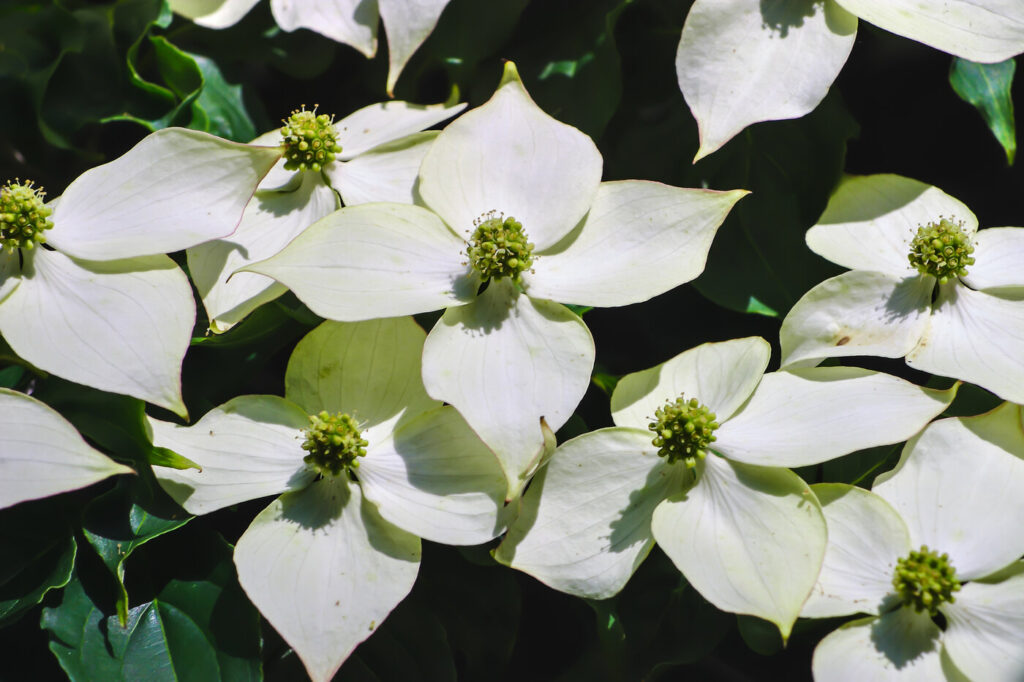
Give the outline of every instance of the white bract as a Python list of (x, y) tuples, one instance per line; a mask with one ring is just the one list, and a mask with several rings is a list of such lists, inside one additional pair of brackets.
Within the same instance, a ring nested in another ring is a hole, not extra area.
[[(418, 132), (459, 113), (466, 104), (425, 106), (393, 101), (369, 105), (334, 123), (331, 116), (301, 109), (285, 120), (285, 127), (260, 135), (252, 144), (279, 147), (283, 156), (264, 181), (247, 207), (237, 230), (228, 238), (203, 244), (187, 250), (190, 273), (204, 304), (212, 333), (222, 333), (234, 326), (259, 306), (280, 296), (287, 290), (271, 278), (251, 272), (236, 273), (237, 269), (273, 256), (310, 225), (339, 208), (337, 193), (346, 206), (379, 201), (413, 203), (413, 189), (421, 161), (438, 132)], [(293, 134), (290, 142), (282, 134), (288, 127)], [(294, 135), (301, 130), (311, 136)]]
[(605, 599), (619, 592), (656, 542), (692, 584), (709, 602), (726, 611), (756, 615), (777, 624), (785, 639), (817, 578), (826, 546), (825, 522), (815, 495), (789, 467), (819, 463), (856, 450), (907, 439), (949, 404), (956, 390), (932, 391), (887, 375), (845, 366), (763, 374), (770, 357), (770, 347), (762, 338), (752, 337), (695, 347), (658, 366), (622, 377), (611, 398), (614, 427), (585, 434), (562, 444), (522, 497), (520, 513), (495, 555), (499, 561), (530, 574), (555, 589), (586, 598)]
[[(413, 54), (432, 32), (449, 0), (270, 0), (271, 10), (278, 25), (287, 32), (305, 27), (338, 42), (350, 45), (370, 59), (376, 54), (378, 17), (383, 21), (387, 36), (389, 63), (386, 90), (390, 95), (404, 67)], [(219, 29), (234, 25), (257, 4), (260, 0), (169, 0), (171, 9), (205, 27)]]
[[(829, 540), (821, 575), (801, 615), (808, 617), (832, 617), (864, 613), (872, 616), (851, 621), (821, 640), (814, 654), (813, 669), (817, 682), (929, 680), (1011, 682), (1024, 680), (1024, 563), (1018, 560), (1024, 551), (1024, 495), (1024, 434), (1019, 406), (1007, 403), (983, 416), (936, 421), (905, 446), (897, 468), (877, 478), (872, 492), (839, 483), (811, 486), (822, 505), (828, 527)], [(946, 619), (942, 629), (932, 618), (939, 613)]]
[(69, 422), (45, 404), (26, 395), (6, 389), (0, 389), (0, 510), (24, 501), (46, 497), (86, 486), (112, 475), (135, 472), (129, 468), (113, 461), (87, 444)]
[(1024, 241), (1024, 229), (1012, 227), (978, 229), (978, 220), (965, 205), (934, 187), (901, 176), (875, 175), (846, 178), (835, 191), (818, 223), (806, 235), (807, 244), (815, 253), (853, 270), (820, 283), (804, 295), (787, 314), (780, 333), (784, 366), (815, 363), (826, 357), (865, 355), (906, 358), (907, 364), (923, 371), (970, 381), (1011, 401), (1024, 402)]
[(330, 679), (345, 659), (410, 591), (419, 569), (420, 539), (463, 545), (484, 543), (500, 533), (505, 481), (497, 460), (454, 409), (429, 398), (422, 385), (419, 366), (425, 333), (408, 317), (356, 323), (325, 322), (305, 337), (292, 354), (285, 374), (286, 396), (240, 396), (213, 410), (192, 426), (184, 427), (149, 418), (154, 445), (175, 451), (200, 465), (202, 471), (153, 467), (161, 486), (190, 513), (203, 514), (243, 501), (283, 493), (252, 522), (237, 544), (234, 556), (241, 584), (254, 604), (298, 654), (314, 682)]
[(546, 436), (570, 417), (587, 388), (594, 359), (593, 339), (581, 319), (557, 301), (588, 306), (619, 306), (646, 300), (696, 277), (703, 269), (712, 239), (730, 209), (747, 192), (676, 188), (648, 181), (601, 182), (602, 157), (585, 134), (548, 116), (530, 99), (512, 63), (507, 63), (504, 78), (489, 102), (459, 118), (442, 131), (422, 161), (418, 189), (424, 207), (385, 203), (347, 207), (316, 223), (278, 255), (247, 269), (276, 278), (318, 314), (329, 319), (356, 320), (448, 309), (428, 337), (424, 351), (424, 381), (431, 397), (453, 404), (497, 454), (509, 479), (509, 498), (516, 496), (547, 453)]
[(849, 56), (855, 41), (858, 17), (894, 33), (975, 62), (1000, 62), (1024, 51), (1024, 14), (1019, 0), (798, 0), (790, 2), (758, 0), (696, 0), (685, 21), (677, 53), (676, 66), (679, 85), (700, 129), (700, 146), (695, 161), (717, 150), (748, 125), (762, 121), (797, 118), (810, 112), (822, 101)]
[(130, 395), (185, 415), (179, 375), (195, 321), (195, 308), (188, 278), (165, 254), (232, 233), (256, 187), (278, 158), (279, 150), (233, 143), (201, 132), (172, 128), (150, 134), (119, 159), (85, 172), (67, 187), (62, 197), (43, 207), (42, 194), (28, 183), (10, 183), (0, 189), (0, 240), (5, 248), (0, 255), (0, 332), (18, 355), (43, 370), (98, 389)]

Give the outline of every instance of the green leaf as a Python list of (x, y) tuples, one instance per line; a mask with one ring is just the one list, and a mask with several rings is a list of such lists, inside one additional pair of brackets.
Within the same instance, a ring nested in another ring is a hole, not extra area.
[(0, 512), (0, 628), (13, 624), (28, 610), (40, 602), (49, 590), (64, 586), (71, 578), (77, 547), (64, 511), (59, 504), (50, 499), (24, 503)]
[(847, 141), (856, 133), (857, 126), (834, 90), (813, 113), (801, 119), (757, 124), (744, 131), (721, 150), (697, 163), (685, 176), (682, 185), (727, 189), (744, 188), (753, 192), (731, 211), (713, 242), (705, 271), (693, 284), (707, 299), (732, 310), (771, 316), (783, 315), (809, 288), (842, 270), (807, 249), (803, 235), (818, 219), (843, 168)]
[(138, 477), (120, 480), (113, 490), (97, 498), (86, 508), (83, 521), (83, 533), (116, 580), (119, 590), (116, 606), (122, 625), (127, 623), (129, 598), (124, 582), (126, 561), (138, 547), (187, 523), (191, 518), (159, 488), (149, 469), (142, 469)]
[(224, 138), (241, 142), (249, 142), (257, 136), (255, 126), (244, 105), (241, 85), (231, 85), (226, 81), (217, 65), (212, 59), (194, 54), (191, 57), (198, 66), (203, 78), (203, 86), (198, 99), (198, 104), (209, 119), (207, 131)]
[(43, 610), (41, 626), (49, 632), (51, 650), (72, 680), (136, 681), (149, 680), (255, 681), (261, 679), (259, 616), (238, 585), (231, 558), (232, 548), (212, 531), (198, 527), (145, 549), (140, 558), (150, 569), (144, 572), (153, 596), (130, 610), (123, 626), (107, 603), (112, 595), (104, 593), (100, 566), (80, 565), (57, 606)]
[(1015, 69), (1015, 59), (1010, 59), (1002, 62), (989, 64), (977, 63), (957, 57), (952, 62), (949, 77), (950, 83), (957, 95), (976, 108), (997, 140), (1004, 148), (1009, 166), (1014, 164), (1016, 147), (1014, 107), (1011, 92)]
[(13, 388), (17, 385), (24, 375), (25, 371), (24, 367), (20, 365), (13, 365), (0, 370), (0, 387), (7, 388)]

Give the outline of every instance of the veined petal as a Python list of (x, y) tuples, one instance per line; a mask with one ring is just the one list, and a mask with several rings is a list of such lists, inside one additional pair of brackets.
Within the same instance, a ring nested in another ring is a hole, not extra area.
[(925, 388), (896, 377), (855, 367), (818, 367), (769, 373), (765, 375), (745, 405), (716, 431), (717, 441), (711, 446), (729, 459), (760, 465), (793, 467), (820, 463), (857, 450), (906, 440), (919, 431), (951, 403), (956, 394), (956, 387), (943, 391)]
[(260, 135), (248, 143), (251, 145), (269, 147), (276, 147), (282, 150), (282, 155), (256, 188), (261, 191), (289, 191), (296, 188), (301, 181), (303, 175), (303, 171), (291, 171), (284, 168), (286, 161), (283, 156), (283, 136), (279, 127)]
[(770, 359), (771, 349), (768, 343), (760, 337), (748, 337), (717, 343), (706, 343), (686, 351), (655, 367), (626, 375), (620, 379), (611, 398), (612, 417), (616, 425), (632, 427), (646, 430), (654, 415), (656, 409), (684, 394), (688, 398), (696, 398), (713, 412), (720, 424), (727, 419), (745, 402), (759, 382)]
[(423, 353), (423, 378), (428, 394), (453, 405), (496, 454), (509, 481), (508, 500), (517, 496), (538, 466), (544, 440), (542, 421), (554, 432), (572, 415), (588, 387), (595, 354), (592, 336), (582, 320), (562, 305), (521, 295), (507, 278), (492, 280), (483, 295), (470, 305), (448, 309), (427, 337)]
[(909, 528), (913, 546), (924, 544), (941, 553), (948, 553), (958, 578), (969, 580), (984, 577), (1000, 569), (1024, 554), (1024, 526), (1019, 522), (1024, 514), (1024, 437), (1019, 406), (1007, 403), (990, 412), (976, 417), (939, 420), (907, 444), (895, 469), (878, 477), (872, 490), (888, 501), (900, 514)]
[(229, 237), (205, 243), (188, 249), (187, 256), (190, 274), (200, 294), (210, 322), (210, 329), (216, 333), (227, 331), (259, 306), (276, 298), (287, 290), (284, 286), (270, 278), (256, 273), (235, 271), (250, 264), (276, 255), (295, 237), (312, 224), (338, 208), (337, 199), (332, 189), (324, 184), (317, 173), (301, 173), (301, 184), (296, 190), (283, 192), (259, 191), (248, 204), (236, 232)]
[(389, 56), (389, 69), (386, 87), (387, 94), (392, 95), (395, 84), (406, 63), (434, 29), (442, 12), (450, 0), (378, 0), (380, 13), (387, 36)]
[(788, 638), (793, 624), (817, 579), (826, 547), (826, 524), (817, 498), (796, 474), (781, 468), (760, 467), (730, 462), (711, 454), (698, 467), (698, 481), (687, 493), (666, 499), (653, 511), (652, 528), (656, 541), (693, 586), (710, 602), (724, 611), (754, 615), (777, 624), (784, 641)]
[(375, 0), (271, 0), (271, 7), (275, 21), (284, 31), (293, 31), (299, 28), (307, 28), (331, 39), (351, 46), (370, 59), (375, 55), (377, 48), (378, 4)]
[(882, 272), (902, 278), (918, 272), (909, 262), (910, 244), (920, 226), (939, 221), (942, 216), (955, 223), (962, 223), (965, 232), (972, 235), (977, 229), (977, 219), (965, 205), (937, 188), (909, 178), (890, 174), (847, 176), (830, 198), (826, 209), (815, 226), (807, 232), (806, 241), (811, 250), (829, 260), (848, 268)]
[(519, 221), (531, 242), (541, 251), (555, 244), (571, 231), (591, 207), (601, 179), (603, 160), (592, 140), (575, 128), (555, 120), (536, 105), (526, 91), (512, 63), (507, 61), (502, 82), (490, 100), (447, 126), (425, 157), (421, 168), (419, 192), (425, 204), (439, 214), (456, 233), (470, 235), (476, 219), (494, 210)]
[(823, 99), (848, 58), (856, 37), (857, 19), (830, 0), (823, 3), (760, 3), (756, 0), (696, 0), (686, 18), (676, 56), (676, 68), (679, 85), (699, 127), (701, 145), (694, 162), (717, 150), (748, 125), (761, 121), (798, 118), (812, 111)]
[(971, 61), (989, 63), (1002, 61), (1024, 52), (1024, 17), (1019, 3), (1014, 0), (885, 0), (836, 0), (844, 7), (864, 20), (889, 31)]
[(1001, 227), (981, 229), (974, 235), (973, 240), (975, 264), (968, 267), (968, 275), (962, 279), (970, 288), (989, 290), (989, 293), (998, 293), (1003, 289), (1020, 290), (1024, 285), (1024, 270), (1020, 265), (1024, 260), (1024, 228), (1016, 227)]
[(208, 28), (221, 29), (235, 24), (257, 4), (260, 0), (170, 0), (169, 4), (172, 11), (192, 20), (197, 24)]
[(428, 540), (455, 545), (471, 545), (487, 542), (505, 530), (502, 515), (507, 484), (498, 461), (453, 407), (444, 406), (423, 414), (398, 426), (393, 434), (381, 441), (372, 442), (357, 471), (365, 497), (376, 505), (382, 517), (398, 527)]
[(69, 422), (45, 404), (21, 393), (0, 388), (0, 425), (3, 435), (0, 439), (0, 509), (28, 500), (46, 497), (86, 486), (116, 474), (133, 473), (132, 469), (115, 462), (88, 445)]
[(21, 281), (21, 269), (19, 253), (8, 253), (4, 251), (0, 251), (0, 304), (14, 291)]
[(464, 110), (467, 103), (424, 105), (413, 104), (403, 101), (388, 101), (365, 106), (335, 123), (342, 149), (338, 159), (346, 161), (367, 152), (378, 146), (395, 141), (449, 119)]
[(363, 501), (359, 486), (340, 479), (318, 481), (305, 490), (285, 494), (260, 513), (238, 541), (234, 555), (239, 581), (249, 598), (299, 656), (313, 682), (327, 682), (358, 644), (366, 639), (413, 587), (420, 561), (420, 540), (383, 520), (372, 505)]
[(173, 252), (233, 233), (257, 185), (281, 156), (280, 149), (253, 146), (231, 142), (206, 133), (178, 128), (167, 128), (150, 134), (118, 159), (85, 172), (66, 189), (53, 213), (54, 226), (47, 234), (47, 241), (58, 250), (77, 258), (95, 260), (111, 260)]
[(148, 417), (154, 446), (170, 449), (201, 466), (201, 471), (154, 466), (153, 470), (161, 486), (179, 504), (192, 514), (204, 514), (238, 503), (305, 487), (317, 477), (303, 462), (302, 429), (309, 427), (307, 415), (297, 405), (276, 396), (240, 396), (210, 411), (193, 425), (186, 427)]
[(245, 267), (242, 271), (260, 273), (274, 278), (289, 288), (317, 314), (330, 319), (353, 321), (428, 312), (474, 299), (480, 278), (466, 263), (465, 242), (453, 233), (429, 210), (416, 206), (391, 203), (377, 203), (343, 208), (318, 221), (295, 239), (276, 256)]
[(784, 320), (780, 332), (783, 359), (782, 366), (834, 357), (869, 355), (885, 357), (902, 357), (913, 349), (926, 331), (931, 310), (931, 296), (935, 286), (935, 279), (917, 274), (899, 275), (873, 271), (853, 270), (821, 282), (803, 295), (791, 309)]
[(974, 291), (954, 281), (940, 287), (939, 295), (934, 303), (929, 327), (917, 347), (906, 356), (907, 365), (923, 371), (964, 380), (978, 385), (1007, 400), (1024, 404), (1024, 301), (1009, 300), (983, 292)]
[(585, 434), (566, 442), (558, 448), (548, 465), (537, 474), (521, 501), (519, 515), (494, 555), (496, 560), (531, 575), (554, 589), (577, 596), (594, 599), (610, 598), (621, 590), (652, 548), (651, 518), (655, 507), (671, 493), (683, 489), (688, 473), (683, 466), (671, 466), (657, 454), (648, 432), (625, 428), (608, 428)]
[(395, 424), (400, 419), (409, 419), (440, 406), (425, 391), (421, 378), (421, 358), (425, 334), (412, 318), (402, 317), (352, 323), (324, 322), (304, 337), (297, 345), (290, 358), (285, 375), (285, 396), (312, 415), (322, 411), (348, 413), (360, 423), (362, 429), (371, 429), (375, 439), (364, 434), (372, 444), (390, 437)]
[(565, 240), (571, 240), (565, 248), (553, 247), (553, 251), (539, 254), (531, 271), (523, 275), (528, 293), (532, 296), (585, 305), (606, 307), (626, 305), (646, 300), (693, 279), (703, 271), (712, 241), (719, 227), (735, 203), (749, 192), (743, 190), (721, 191), (680, 188), (647, 181), (602, 182), (587, 217)]
[(342, 200), (346, 206), (376, 202), (414, 203), (414, 190), (421, 162), (437, 135), (436, 130), (410, 135), (395, 141), (381, 145), (350, 161), (329, 163), (324, 169), (333, 187), (341, 194)]
[(1024, 639), (1024, 574), (1019, 573), (997, 584), (969, 583), (955, 594), (955, 602), (942, 605), (941, 609), (948, 623), (943, 640), (944, 648), (957, 667), (972, 679), (996, 682), (1012, 682), (1024, 679), (1024, 649), (1020, 646)]
[(863, 682), (867, 680), (881, 680), (899, 682), (931, 682), (961, 679), (947, 676), (940, 652), (941, 648), (940, 639), (942, 633), (926, 613), (916, 613), (910, 608), (900, 608), (883, 615), (848, 622), (823, 639), (816, 647), (812, 662), (812, 670), (816, 682)]
[(893, 577), (897, 561), (911, 550), (910, 536), (905, 524), (896, 511), (882, 498), (863, 489), (844, 484), (818, 484), (811, 487), (822, 506), (828, 533), (828, 543), (821, 571), (811, 595), (800, 613), (801, 617), (822, 618), (864, 613), (877, 615), (886, 597), (893, 592)]
[(195, 314), (192, 292), (185, 274), (166, 256), (150, 256), (114, 261), (76, 261), (56, 251), (37, 249), (26, 253), (21, 285), (0, 305), (0, 331), (17, 354), (36, 366), (70, 380), (107, 391), (133, 396), (183, 415), (187, 414), (181, 398), (180, 367), (189, 345)]

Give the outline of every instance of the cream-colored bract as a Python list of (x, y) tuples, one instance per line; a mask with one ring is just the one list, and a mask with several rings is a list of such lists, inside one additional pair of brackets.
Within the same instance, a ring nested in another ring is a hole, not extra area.
[(0, 508), (4, 508), (29, 500), (37, 499), (80, 488), (117, 474), (134, 473), (129, 467), (118, 464), (88, 445), (69, 422), (45, 404), (26, 395), (6, 389), (0, 389), (0, 496)]
[[(872, 613), (872, 618), (851, 621), (825, 638), (817, 647), (812, 664), (817, 682), (865, 680), (1020, 680), (1024, 674), (1024, 658), (1019, 645), (1024, 639), (1024, 563), (1018, 560), (1024, 550), (1024, 531), (1017, 521), (1024, 512), (1024, 499), (1018, 493), (1024, 482), (1024, 433), (1020, 406), (1006, 403), (988, 413), (975, 417), (938, 420), (906, 444), (897, 468), (878, 477), (871, 492), (843, 484), (812, 485), (822, 504), (829, 531), (829, 542), (821, 575), (801, 616), (817, 617)], [(941, 630), (928, 615), (901, 605), (891, 586), (897, 561), (922, 545), (947, 555), (963, 588), (954, 593), (955, 601), (938, 606), (947, 626)], [(870, 521), (870, 536), (863, 532)]]
[[(413, 54), (432, 32), (449, 0), (270, 0), (270, 6), (277, 24), (286, 31), (307, 28), (334, 40), (351, 46), (371, 59), (376, 53), (378, 17), (383, 21), (388, 43), (389, 65), (386, 88), (390, 96), (404, 67)], [(260, 0), (170, 0), (171, 9), (203, 26), (218, 29), (234, 25), (257, 4)]]
[(852, 51), (859, 18), (894, 33), (975, 62), (1001, 62), (1024, 51), (1024, 17), (1019, 0), (803, 0), (799, 2), (766, 2), (762, 0), (695, 0), (686, 19), (677, 52), (676, 67), (679, 86), (697, 122), (700, 134), (700, 147), (694, 162), (717, 150), (747, 126), (758, 122), (801, 117), (814, 109), (826, 95)]
[[(649, 181), (601, 182), (603, 159), (588, 136), (546, 114), (530, 98), (512, 62), (490, 101), (448, 124), (423, 158), (418, 188), (422, 206), (374, 203), (343, 209), (319, 221), (276, 256), (245, 269), (281, 281), (316, 313), (331, 319), (354, 320), (448, 309), (426, 341), (423, 377), (430, 395), (455, 406), (500, 458), (508, 479), (508, 498), (515, 498), (548, 453), (545, 442), (572, 414), (588, 386), (595, 353), (592, 337), (583, 322), (561, 303), (613, 307), (647, 300), (697, 276), (703, 269), (713, 236), (731, 209), (747, 192), (676, 188)], [(480, 296), (480, 275), (467, 263), (467, 242), (479, 218), (499, 214), (519, 220), (534, 250), (534, 262), (515, 285), (507, 278), (490, 281)]]
[[(285, 374), (286, 396), (240, 396), (215, 409), (191, 426), (181, 426), (150, 418), (154, 445), (171, 449), (197, 463), (202, 470), (153, 467), (161, 486), (190, 513), (205, 513), (246, 500), (282, 493), (253, 522), (237, 543), (235, 557), (240, 582), (251, 600), (298, 654), (314, 682), (329, 680), (355, 647), (364, 640), (410, 590), (418, 572), (421, 539), (463, 545), (484, 543), (504, 531), (505, 478), (495, 457), (453, 408), (428, 397), (420, 379), (420, 361), (425, 334), (410, 317), (353, 323), (325, 322), (296, 345)], [(321, 478), (304, 463), (303, 430), (309, 423), (307, 415), (322, 412), (351, 414), (368, 444), (353, 477)]]
[(61, 377), (107, 391), (130, 395), (185, 415), (179, 374), (195, 320), (193, 297), (186, 275), (164, 254), (232, 234), (257, 186), (277, 160), (279, 150), (233, 143), (202, 132), (169, 127), (151, 134), (118, 159), (83, 173), (53, 204), (53, 228), (45, 234), (54, 251), (42, 248), (0, 255), (3, 299), (0, 303), (0, 331), (19, 356), (36, 366)]
[[(968, 381), (1015, 402), (1024, 402), (1024, 273), (1024, 229), (1014, 227), (978, 229), (978, 220), (965, 205), (934, 187), (899, 175), (848, 176), (834, 192), (824, 213), (806, 235), (807, 246), (820, 255), (853, 270), (830, 279), (812, 288), (794, 305), (783, 322), (780, 334), (784, 367), (807, 366), (828, 357), (867, 355), (905, 357), (908, 365), (927, 372)], [(967, 266), (967, 275), (940, 284), (935, 276), (919, 273), (907, 259), (918, 228), (944, 219), (959, 226), (975, 247), (974, 264)]]
[[(755, 615), (775, 623), (786, 638), (817, 578), (826, 544), (825, 521), (814, 493), (787, 466), (819, 463), (856, 450), (909, 438), (949, 405), (956, 391), (931, 391), (890, 376), (853, 368), (828, 368), (764, 374), (771, 351), (765, 340), (753, 337), (697, 346), (660, 365), (621, 378), (612, 397), (613, 428), (601, 429), (562, 443), (522, 499), (520, 514), (494, 556), (500, 561), (528, 573), (556, 589), (586, 598), (605, 599), (621, 590), (656, 541), (704, 598), (723, 610)], [(655, 410), (681, 395), (698, 400), (716, 415), (719, 426), (706, 458), (691, 473), (682, 462), (670, 464), (658, 455), (649, 426)]]

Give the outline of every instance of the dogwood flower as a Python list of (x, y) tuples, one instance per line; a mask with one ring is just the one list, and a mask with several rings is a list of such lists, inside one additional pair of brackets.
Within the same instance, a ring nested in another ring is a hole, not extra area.
[[(1024, 561), (1024, 528), (1019, 521), (1024, 513), (1024, 434), (1019, 406), (1008, 403), (978, 417), (945, 419), (933, 423), (905, 446), (898, 467), (877, 478), (871, 492), (838, 483), (811, 486), (822, 505), (830, 536), (821, 575), (801, 615), (808, 617), (831, 617), (863, 613), (872, 615), (845, 624), (819, 642), (813, 658), (813, 672), (817, 682), (875, 680), (930, 680), (1010, 682), (1024, 678)], [(943, 625), (934, 622), (941, 614)]]
[(851, 53), (856, 35), (858, 17), (888, 31), (975, 62), (1000, 62), (1024, 51), (1024, 17), (1018, 0), (801, 0), (797, 2), (766, 2), (762, 0), (695, 0), (685, 21), (677, 53), (676, 66), (679, 85), (699, 127), (700, 147), (694, 162), (717, 150), (748, 125), (762, 121), (797, 118), (809, 113), (822, 101)]
[(90, 485), (112, 475), (135, 472), (131, 469), (115, 462), (87, 444), (71, 424), (49, 406), (24, 394), (6, 389), (0, 389), (0, 424), (2, 428), (0, 439), (0, 509), (25, 501), (46, 497)]
[(421, 106), (400, 101), (371, 104), (335, 123), (332, 116), (303, 108), (292, 113), (282, 128), (263, 134), (250, 144), (279, 147), (281, 158), (261, 184), (258, 192), (248, 205), (237, 230), (229, 238), (201, 244), (187, 251), (190, 272), (207, 312), (211, 332), (225, 332), (258, 307), (282, 295), (287, 289), (269, 277), (249, 272), (233, 274), (236, 270), (274, 255), (315, 221), (338, 209), (338, 193), (346, 206), (375, 201), (413, 203), (413, 190), (421, 160), (438, 132), (418, 132), (459, 113), (466, 104)]
[[(449, 0), (270, 0), (271, 11), (277, 24), (286, 31), (307, 28), (338, 42), (350, 45), (370, 59), (376, 55), (378, 14), (383, 22), (387, 35), (389, 62), (386, 90), (390, 96), (404, 67), (413, 54), (432, 32)], [(205, 27), (219, 29), (234, 25), (257, 4), (260, 0), (170, 0), (170, 9)]]
[(448, 309), (428, 337), (424, 350), (424, 379), (429, 395), (454, 405), (497, 454), (509, 480), (509, 498), (515, 497), (546, 454), (546, 436), (568, 420), (588, 386), (594, 358), (593, 340), (583, 320), (557, 301), (593, 306), (619, 306), (646, 300), (693, 278), (702, 271), (712, 239), (730, 209), (746, 192), (677, 188), (646, 181), (600, 182), (603, 161), (593, 142), (583, 133), (548, 116), (530, 99), (512, 63), (507, 63), (504, 77), (491, 101), (457, 119), (443, 130), (425, 156), (419, 174), (418, 195), (426, 207), (384, 203), (347, 207), (318, 222), (274, 257), (246, 269), (270, 276), (289, 288), (316, 313), (329, 319), (354, 320)]
[(771, 347), (759, 336), (697, 346), (655, 367), (622, 377), (611, 397), (614, 426), (585, 434), (561, 444), (522, 498), (520, 512), (494, 557), (533, 576), (555, 589), (586, 598), (605, 599), (621, 590), (656, 542), (697, 590), (719, 609), (758, 616), (776, 624), (785, 639), (817, 578), (826, 544), (825, 521), (814, 493), (787, 467), (816, 464), (859, 449), (907, 439), (948, 405), (956, 391), (932, 391), (888, 375), (846, 366), (765, 373)]
[(1024, 269), (1024, 229), (1008, 227), (977, 230), (978, 220), (965, 205), (934, 187), (901, 176), (875, 175), (847, 178), (834, 193), (818, 223), (807, 232), (806, 239), (811, 251), (852, 270), (821, 283), (806, 293), (787, 314), (780, 333), (784, 367), (817, 362), (826, 357), (862, 355), (905, 357), (908, 365), (923, 371), (970, 381), (1008, 400), (1024, 402)]
[(185, 416), (180, 387), (180, 370), (195, 320), (195, 308), (188, 278), (165, 254), (232, 233), (258, 183), (279, 157), (277, 150), (232, 143), (202, 132), (171, 128), (152, 133), (119, 159), (87, 171), (70, 184), (60, 198), (44, 205), (44, 192), (30, 182), (11, 181), (0, 190), (0, 332), (17, 355), (43, 370), (98, 389), (135, 396)]
[(420, 537), (449, 544), (480, 544), (500, 534), (505, 479), (495, 458), (453, 408), (428, 398), (419, 376), (424, 332), (408, 317), (357, 323), (325, 322), (300, 341), (287, 364), (285, 396), (241, 396), (211, 411), (193, 426), (184, 427), (149, 418), (154, 445), (169, 448), (202, 466), (202, 471), (153, 467), (162, 487), (190, 513), (202, 514), (243, 501), (283, 492), (251, 524), (236, 545), (234, 557), (241, 585), (258, 609), (296, 651), (314, 682), (329, 680), (358, 643), (364, 640), (413, 587), (420, 560)]

